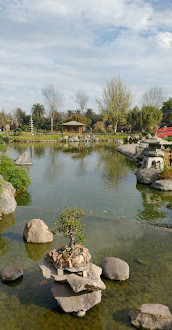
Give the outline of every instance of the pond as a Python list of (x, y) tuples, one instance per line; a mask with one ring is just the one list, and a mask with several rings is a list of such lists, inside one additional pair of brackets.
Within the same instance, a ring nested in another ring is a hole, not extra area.
[[(14, 158), (21, 154), (24, 150), (28, 150), (33, 163), (29, 171), (32, 182), (27, 194), (17, 198), (18, 206), (14, 215), (3, 218), (0, 222), (0, 269), (7, 265), (18, 264), (24, 271), (23, 278), (11, 284), (5, 285), (0, 282), (0, 328), (5, 329), (66, 329), (71, 330), (94, 329), (98, 330), (103, 329), (132, 329), (127, 313), (143, 303), (160, 303), (168, 305), (172, 312), (171, 292), (172, 288), (172, 264), (171, 260), (172, 242), (172, 232), (165, 228), (159, 228), (153, 225), (172, 226), (172, 212), (171, 197), (169, 193), (161, 193), (136, 183), (135, 173), (136, 167), (135, 163), (116, 152), (114, 146), (84, 146), (80, 147), (52, 145), (46, 146), (41, 144), (31, 145), (14, 144), (9, 146), (7, 154)], [(92, 262), (99, 265), (105, 256), (114, 256), (125, 260), (130, 266), (130, 279), (120, 283), (103, 279), (107, 288), (102, 294), (102, 302), (94, 307), (81, 319), (71, 314), (66, 314), (61, 311), (51, 293), (51, 281), (45, 281), (38, 269), (38, 265), (45, 252), (51, 248), (63, 245), (65, 241), (62, 236), (56, 235), (52, 243), (42, 244), (29, 244), (24, 241), (22, 235), (26, 221), (33, 218), (39, 218), (45, 221), (50, 226), (56, 221), (61, 211), (67, 205), (71, 207), (75, 204), (85, 211), (85, 231), (87, 238), (84, 244), (89, 248), (92, 256)]]

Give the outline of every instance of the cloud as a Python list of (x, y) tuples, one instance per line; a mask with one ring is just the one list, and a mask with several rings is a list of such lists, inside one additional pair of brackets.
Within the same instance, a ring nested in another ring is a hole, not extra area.
[(136, 102), (148, 87), (160, 85), (170, 91), (172, 70), (171, 68), (172, 22), (170, 18), (172, 13), (172, 6), (158, 5), (159, 1), (133, 0), (77, 0), (73, 1), (69, 0), (12, 0), (5, 2), (0, 0), (0, 27), (1, 31), (0, 40), (0, 85), (1, 89), (0, 100), (0, 107), (5, 107), (9, 111), (13, 108), (20, 106), (29, 112), (34, 102), (45, 102), (40, 92), (46, 84), (52, 83), (59, 89), (66, 99), (65, 109), (75, 108), (74, 95), (77, 88), (82, 88), (90, 97), (90, 105), (96, 109), (95, 98), (100, 93), (105, 82), (114, 75), (120, 75), (136, 95)]

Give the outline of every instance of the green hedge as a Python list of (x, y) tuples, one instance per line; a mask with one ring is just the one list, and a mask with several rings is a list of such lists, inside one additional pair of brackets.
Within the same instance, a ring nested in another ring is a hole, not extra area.
[(9, 157), (3, 154), (1, 154), (0, 157), (0, 174), (3, 176), (4, 180), (9, 182), (13, 185), (16, 190), (17, 194), (18, 193), (26, 191), (27, 188), (31, 182), (27, 172), (23, 169), (15, 165)]

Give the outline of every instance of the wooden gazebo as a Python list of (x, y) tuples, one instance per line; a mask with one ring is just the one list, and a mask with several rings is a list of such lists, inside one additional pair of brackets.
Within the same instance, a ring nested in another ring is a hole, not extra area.
[(86, 126), (82, 123), (74, 121), (72, 121), (64, 123), (61, 125), (65, 127), (65, 132), (68, 133), (75, 133), (82, 134), (82, 130), (84, 126), (85, 127)]

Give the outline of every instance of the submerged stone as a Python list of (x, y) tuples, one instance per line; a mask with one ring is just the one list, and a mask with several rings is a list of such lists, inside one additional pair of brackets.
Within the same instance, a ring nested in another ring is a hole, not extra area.
[(5, 282), (14, 281), (21, 277), (22, 275), (23, 277), (23, 271), (20, 267), (16, 266), (10, 266), (5, 268), (4, 268), (1, 273), (1, 278), (2, 282)]

